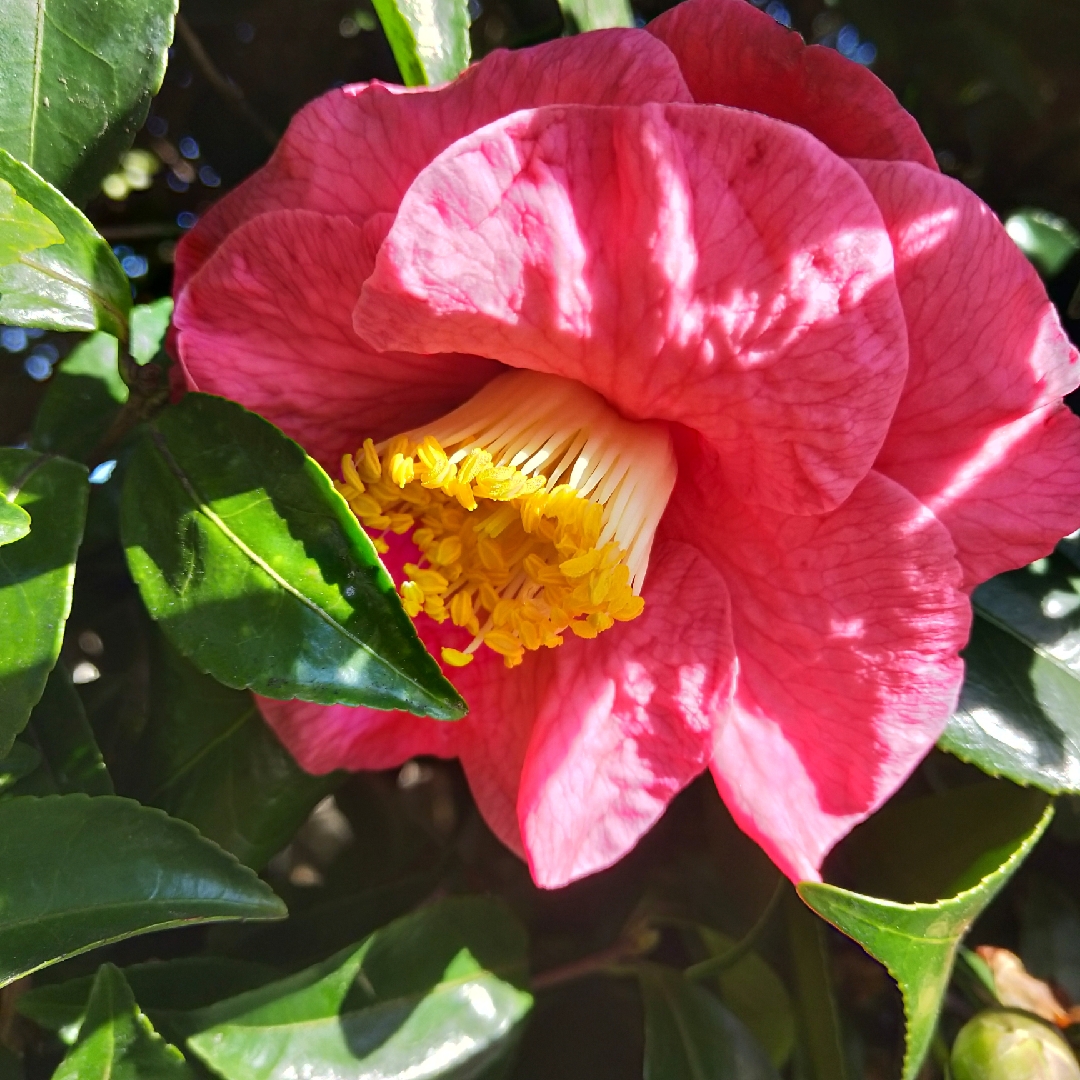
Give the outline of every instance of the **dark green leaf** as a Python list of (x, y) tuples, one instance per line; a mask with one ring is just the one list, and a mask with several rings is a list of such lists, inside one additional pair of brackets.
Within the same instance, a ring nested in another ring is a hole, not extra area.
[(209, 1008), (202, 1017), (205, 1027), (187, 1043), (204, 1062), (228, 1080), (287, 1080), (308, 1066), (313, 1075), (333, 1075), (343, 1080), (374, 1076), (403, 1079), (414, 1076), (467, 1080), (503, 1056), (532, 999), (512, 984), (523, 978), (526, 945), (523, 931), (500, 903), (476, 897), (451, 899), (404, 918), (373, 934), (360, 946), (283, 981)]
[(0, 268), (17, 262), (22, 256), (38, 249), (63, 242), (63, 236), (48, 217), (35, 209), (33, 205), (18, 195), (12, 185), (6, 181), (0, 180)]
[(559, 0), (564, 17), (572, 32), (584, 32), (598, 29), (634, 26), (633, 14), (628, 0)]
[(436, 85), (450, 81), (467, 68), (471, 55), (469, 32), (470, 17), (466, 0), (372, 0), (406, 86)]
[(180, 1052), (157, 1035), (149, 1021), (141, 1012), (121, 971), (111, 964), (103, 964), (94, 980), (86, 1015), (78, 1041), (53, 1076), (53, 1080), (194, 1080), (194, 1075)]
[[(279, 975), (275, 969), (263, 964), (214, 957), (190, 956), (167, 961), (152, 961), (123, 968), (123, 974), (138, 1002), (156, 1028), (172, 1038), (174, 1032), (182, 1032), (185, 1014), (268, 983)], [(19, 1012), (47, 1030), (77, 1033), (83, 1021), (95, 976), (86, 977), (32, 988), (18, 997), (16, 1005)]]
[(1053, 793), (1080, 792), (1080, 593), (1080, 577), (1068, 559), (1059, 554), (1024, 569), (999, 576), (979, 587), (972, 596), (977, 616), (965, 655), (966, 675), (961, 701), (938, 745), (993, 776), (1001, 776)]
[(84, 460), (101, 440), (119, 409), (128, 398), (128, 389), (119, 374), (117, 339), (110, 334), (98, 332), (81, 342), (56, 368), (34, 420), (31, 436), (31, 446), (42, 451), (56, 453), (78, 460)]
[(201, 836), (189, 825), (128, 800), (107, 796), (66, 795), (43, 798), (16, 798), (0, 802), (0, 962), (0, 985), (95, 946), (152, 930), (187, 924), (245, 918), (270, 919), (284, 917), (285, 907), (253, 873)]
[(166, 51), (172, 39), (176, 0), (38, 0), (34, 3), (6, 3), (0, 6), (0, 146), (29, 165), (79, 203), (92, 196), (145, 119), (151, 98), (160, 86), (166, 65)]
[(41, 763), (41, 754), (30, 745), (22, 741), (16, 741), (5, 758), (0, 759), (0, 794), (6, 794), (23, 778), (34, 771)]
[(0, 547), (21, 539), (30, 532), (30, 516), (23, 508), (8, 500), (4, 494), (0, 492)]
[(165, 337), (173, 311), (173, 301), (171, 297), (162, 297), (148, 304), (134, 306), (130, 316), (130, 353), (139, 365), (143, 365), (153, 360), (163, 346)]
[(32, 531), (16, 542), (0, 547), (0, 625), (5, 629), (0, 637), (0, 754), (6, 753), (44, 690), (46, 680), (57, 659), (71, 602), (75, 560), (82, 533), (87, 501), (87, 472), (80, 464), (26, 450), (4, 449), (0, 451), (0, 491), (31, 515)]
[[(764, 1049), (775, 1066), (780, 1067), (789, 1059), (794, 1043), (794, 1017), (790, 997), (784, 984), (770, 966), (756, 952), (749, 952), (729, 967), (718, 973), (714, 981), (724, 1003), (746, 1027)], [(737, 946), (736, 940), (708, 927), (698, 926), (698, 933), (711, 956), (723, 956)]]
[(401, 709), (449, 720), (463, 715), (465, 705), (421, 644), (370, 541), (325, 473), (292, 441), (263, 419), (224, 399), (191, 393), (152, 422), (130, 463), (124, 486), (121, 527), (129, 565), (150, 613), (194, 664), (230, 687), (254, 689), (270, 697)]
[(1029, 972), (1039, 978), (1050, 981), (1064, 990), (1070, 1001), (1080, 1001), (1080, 907), (1072, 896), (1052, 880), (1033, 874), (1028, 877), (1020, 909), (1020, 955)]
[[(63, 242), (21, 254), (7, 266), (0, 259), (0, 322), (62, 330), (105, 330), (124, 340), (127, 336), (127, 314), (131, 306), (130, 285), (111, 249), (86, 218), (63, 195), (15, 157), (0, 149), (0, 179), (58, 228)], [(5, 106), (3, 89), (5, 40), (3, 26), (7, 11), (31, 11), (30, 6), (8, 4), (0, 8), (0, 118)], [(46, 0), (36, 6), (43, 12)]]
[(639, 964), (636, 970), (645, 1008), (645, 1039), (644, 1080), (779, 1080), (778, 1075), (764, 1052), (740, 1021), (703, 987), (685, 979), (678, 971), (656, 964)]
[[(957, 789), (942, 796), (890, 806), (857, 831), (847, 852), (859, 870), (859, 879), (882, 891), (894, 891), (917, 902), (901, 903), (852, 892), (826, 884), (802, 883), (799, 893), (813, 909), (859, 943), (869, 953), (883, 963), (897, 981), (903, 994), (908, 1027), (903, 1080), (915, 1078), (929, 1048), (960, 940), (1041, 837), (1052, 816), (1052, 806), (1043, 794), (998, 782)], [(928, 896), (950, 897), (932, 902), (919, 902)]]
[(302, 771), (262, 718), (249, 691), (231, 690), (199, 671), (160, 636), (155, 642), (151, 671), (151, 715), (142, 739), (133, 749), (135, 765), (127, 793), (187, 821), (247, 865), (259, 869), (286, 844), (314, 807), (338, 782), (337, 777), (314, 777)]
[(15, 789), (15, 794), (68, 794), (81, 792), (91, 795), (113, 795), (113, 786), (79, 697), (64, 666), (58, 663), (50, 674), (42, 697), (32, 712), (25, 734), (25, 739), (41, 753), (42, 767), (30, 778)]

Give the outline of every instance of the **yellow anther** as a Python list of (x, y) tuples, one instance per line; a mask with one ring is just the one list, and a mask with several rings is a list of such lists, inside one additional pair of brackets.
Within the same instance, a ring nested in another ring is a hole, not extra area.
[(474, 658), (474, 654), (464, 652), (451, 648), (445, 647), (441, 649), (441, 655), (444, 662), (453, 667), (464, 667), (471, 663)]
[(399, 488), (404, 488), (414, 480), (415, 472), (415, 466), (414, 459), (398, 452), (390, 460), (390, 474), (393, 481)]
[(405, 513), (390, 513), (386, 515), (390, 520), (389, 530), (398, 535), (402, 535), (412, 529), (415, 521), (412, 515)]
[(600, 553), (594, 549), (576, 557), (564, 561), (559, 564), (560, 571), (568, 578), (574, 579), (582, 577), (596, 568), (600, 562)]
[(512, 633), (502, 630), (495, 629), (488, 632), (484, 638), (484, 644), (504, 657), (522, 653), (522, 644)]
[(577, 636), (584, 639), (592, 639), (598, 636), (599, 631), (587, 621), (573, 620), (568, 625), (570, 630)]
[(389, 551), (389, 546), (385, 539), (381, 537), (375, 537), (372, 541), (376, 551), (380, 554), (387, 554)]
[(383, 509), (379, 502), (370, 495), (357, 493), (349, 499), (350, 505), (359, 518), (383, 516)]
[(464, 627), (474, 620), (474, 610), (471, 596), (467, 592), (459, 591), (450, 600), (450, 612), (451, 618), (455, 625)]
[(382, 467), (379, 455), (371, 438), (366, 438), (357, 456), (357, 465), (362, 478), (371, 483), (378, 481), (382, 474)]
[(442, 566), (448, 566), (458, 561), (462, 554), (462, 543), (460, 537), (451, 535), (441, 539), (429, 557), (434, 564)]
[(363, 493), (365, 490), (365, 485), (357, 471), (352, 455), (347, 454), (342, 457), (341, 466), (344, 479), (354, 488), (357, 493)]
[(423, 590), (415, 581), (407, 581), (402, 584), (400, 592), (404, 609), (410, 618), (415, 618), (423, 608), (425, 598)]

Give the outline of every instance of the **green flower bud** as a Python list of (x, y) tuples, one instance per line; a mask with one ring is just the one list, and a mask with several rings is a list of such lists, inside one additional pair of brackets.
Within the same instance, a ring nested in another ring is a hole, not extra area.
[(1080, 1066), (1068, 1044), (1056, 1030), (1031, 1015), (1022, 1012), (1005, 1010), (991, 1010), (980, 1013), (965, 1025), (957, 1037), (952, 1049), (951, 1062), (953, 1080), (1080, 1080)]

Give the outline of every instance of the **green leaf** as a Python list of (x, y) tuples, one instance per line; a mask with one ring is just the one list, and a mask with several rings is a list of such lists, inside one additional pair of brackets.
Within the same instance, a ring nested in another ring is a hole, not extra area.
[(1026, 208), (1015, 211), (1005, 220), (1005, 228), (1009, 235), (1028, 258), (1047, 278), (1057, 276), (1080, 247), (1080, 234), (1066, 220), (1044, 210)]
[[(56, 226), (63, 241), (22, 254), (6, 266), (0, 259), (0, 322), (59, 330), (105, 330), (126, 341), (131, 297), (129, 282), (108, 244), (81, 213), (62, 194), (20, 161), (0, 148), (0, 179)], [(4, 12), (30, 10), (29, 5), (9, 3), (0, 8), (0, 118), (4, 109)], [(43, 10), (47, 0), (38, 0), (37, 6)]]
[(0, 802), (0, 959), (0, 985), (97, 946), (153, 930), (182, 925), (237, 919), (272, 919), (285, 917), (284, 905), (253, 873), (201, 836), (190, 826), (129, 800), (108, 796), (93, 798), (80, 794), (39, 798), (15, 798)]
[(640, 964), (635, 966), (644, 1004), (645, 1030), (644, 1080), (780, 1080), (766, 1054), (739, 1020), (709, 992), (672, 969), (656, 964)]
[(128, 389), (118, 371), (118, 346), (116, 338), (104, 332), (97, 332), (84, 340), (58, 365), (47, 386), (44, 398), (35, 416), (30, 441), (32, 446), (41, 451), (61, 454), (76, 460), (85, 460), (100, 442), (128, 395)]
[(312, 776), (302, 771), (262, 718), (249, 691), (231, 690), (199, 671), (158, 635), (151, 659), (151, 715), (143, 736), (131, 753), (136, 766), (127, 794), (187, 821), (247, 865), (259, 869), (290, 840), (316, 803), (338, 784), (337, 776)]
[[(166, 961), (155, 960), (123, 968), (123, 975), (139, 1003), (155, 1027), (172, 1038), (174, 1032), (183, 1036), (186, 1014), (263, 985), (278, 977), (279, 973), (269, 965), (208, 956), (189, 956)], [(47, 1030), (77, 1034), (83, 1022), (94, 981), (94, 975), (58, 983), (32, 987), (17, 998), (16, 1007), (19, 1012)]]
[(5, 494), (0, 493), (0, 547), (21, 539), (30, 532), (30, 516), (23, 508), (8, 500)]
[(0, 548), (0, 625), (5, 628), (0, 640), (0, 754), (6, 753), (44, 690), (46, 680), (59, 654), (65, 622), (70, 610), (76, 557), (85, 518), (88, 486), (86, 469), (76, 463), (25, 450), (0, 449), (0, 488), (9, 500), (30, 513), (32, 530), (21, 539)]
[(144, 305), (137, 305), (132, 309), (130, 319), (130, 353), (139, 365), (150, 363), (162, 348), (173, 310), (173, 301), (171, 297), (166, 296)]
[(136, 1004), (132, 991), (120, 970), (107, 962), (101, 966), (94, 980), (83, 1028), (77, 1043), (53, 1075), (53, 1080), (195, 1080), (180, 1051), (165, 1042), (156, 1032)]
[(471, 55), (469, 32), (470, 19), (466, 0), (372, 0), (406, 86), (438, 85), (452, 80), (468, 66)]
[(607, 28), (631, 27), (635, 26), (633, 13), (628, 0), (560, 0), (560, 5), (570, 33), (577, 33)]
[(113, 785), (78, 695), (65, 668), (58, 663), (50, 674), (43, 694), (31, 715), (25, 734), (26, 741), (40, 752), (42, 767), (30, 778), (15, 789), (15, 794), (68, 794), (81, 792), (91, 795), (110, 795), (114, 793)]
[(49, 218), (34, 208), (32, 204), (19, 196), (12, 185), (6, 181), (0, 179), (0, 267), (8, 266), (19, 261), (22, 256), (39, 249), (64, 242), (63, 236)]
[(422, 646), (371, 543), (326, 474), (298, 446), (265, 420), (224, 399), (193, 393), (152, 421), (129, 463), (123, 494), (121, 529), (130, 568), (149, 611), (185, 655), (228, 687), (253, 689), (269, 697), (400, 709), (445, 720), (463, 716), (465, 705)]
[[(857, 831), (845, 851), (859, 871), (859, 879), (916, 902), (887, 901), (818, 882), (799, 885), (800, 896), (819, 914), (855, 940), (890, 971), (902, 991), (908, 1028), (903, 1080), (914, 1080), (930, 1046), (960, 940), (1038, 841), (1052, 817), (1052, 806), (1043, 794), (995, 782), (957, 789), (945, 795), (889, 806)], [(949, 896), (934, 902), (921, 902), (926, 895)]]
[(965, 654), (966, 676), (960, 702), (938, 746), (994, 776), (1000, 776), (1056, 794), (1080, 792), (1080, 576), (1067, 558), (1057, 553), (1026, 568), (996, 577), (975, 590), (973, 601), (977, 615)]
[(523, 931), (502, 904), (482, 897), (450, 899), (408, 916), (371, 935), (359, 946), (290, 978), (209, 1008), (202, 1017), (205, 1028), (187, 1042), (196, 1055), (227, 1080), (287, 1080), (307, 1066), (313, 1075), (332, 1075), (342, 1080), (376, 1076), (401, 1080), (414, 1076), (468, 1080), (504, 1055), (532, 999), (513, 984), (524, 977), (526, 943)]
[[(779, 1068), (788, 1060), (794, 1045), (795, 1031), (791, 999), (783, 982), (769, 965), (756, 952), (749, 952), (729, 967), (718, 973), (714, 980), (724, 1003), (746, 1027), (767, 1053), (773, 1064)], [(736, 940), (708, 927), (699, 926), (697, 930), (710, 955), (716, 957), (729, 953), (737, 944)]]
[(37, 0), (0, 4), (0, 147), (26, 163), (78, 203), (91, 197), (145, 119), (151, 98), (162, 83), (177, 4), (172, 0)]
[(8, 794), (12, 788), (22, 779), (36, 770), (41, 763), (41, 754), (34, 748), (23, 741), (16, 741), (5, 758), (0, 759), (0, 794)]

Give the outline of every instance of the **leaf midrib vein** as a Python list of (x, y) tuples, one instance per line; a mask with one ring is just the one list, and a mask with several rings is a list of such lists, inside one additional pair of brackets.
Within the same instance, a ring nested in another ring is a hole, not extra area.
[(58, 269), (43, 264), (32, 257), (38, 251), (48, 250), (46, 247), (19, 256), (19, 260), (22, 264), (35, 271), (71, 287), (107, 311), (121, 329), (126, 325), (124, 316), (109, 299), (99, 292), (75, 278), (68, 276)]
[(30, 166), (35, 166), (36, 135), (39, 109), (39, 98), (43, 61), (43, 40), (47, 0), (37, 0), (33, 69), (28, 155)]

